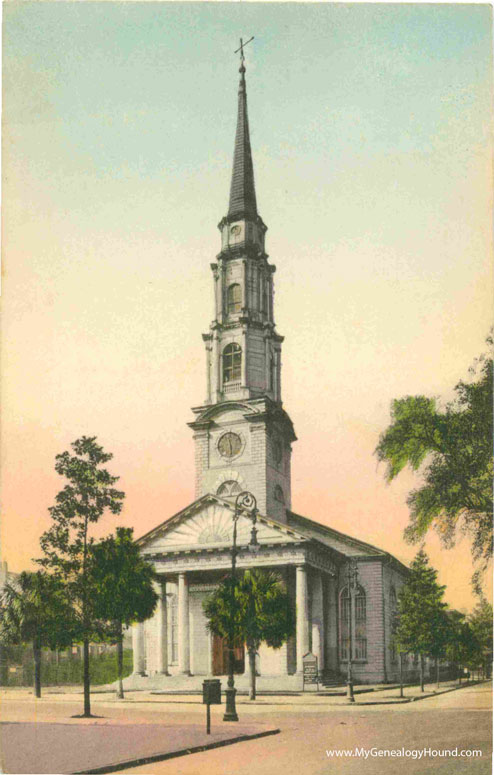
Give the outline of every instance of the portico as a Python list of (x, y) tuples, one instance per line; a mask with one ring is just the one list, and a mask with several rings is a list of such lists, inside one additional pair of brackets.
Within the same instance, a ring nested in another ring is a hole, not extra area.
[[(136, 624), (133, 631), (134, 669), (135, 673), (160, 674), (206, 675), (215, 673), (213, 640), (207, 630), (201, 603), (229, 570), (231, 562), (230, 548), (209, 542), (181, 547), (175, 541), (181, 541), (185, 522), (192, 519), (203, 528), (204, 517), (218, 523), (223, 519), (231, 519), (232, 505), (216, 496), (205, 496), (168, 523), (140, 539), (143, 554), (152, 561), (160, 579), (157, 589), (160, 596), (154, 617), (144, 624)], [(263, 517), (258, 518), (258, 540), (261, 548), (255, 557), (240, 542), (237, 563), (239, 571), (262, 567), (277, 570), (284, 580), (297, 611), (296, 634), (293, 641), (277, 652), (262, 647), (259, 657), (260, 672), (267, 667), (272, 674), (289, 675), (302, 670), (302, 657), (310, 648), (318, 657), (320, 665), (324, 666), (326, 637), (336, 637), (336, 609), (325, 611), (324, 602), (337, 577), (340, 558), (332, 550), (313, 546), (310, 540), (286, 526)], [(245, 540), (249, 522), (241, 517), (238, 524), (240, 540)]]

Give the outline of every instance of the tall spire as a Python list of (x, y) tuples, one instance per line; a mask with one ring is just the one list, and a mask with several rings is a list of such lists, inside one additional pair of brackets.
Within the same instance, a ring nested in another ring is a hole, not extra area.
[(257, 218), (257, 209), (252, 158), (249, 131), (247, 107), (247, 103), (243, 46), (241, 41), (241, 62), (239, 70), (240, 74), (240, 80), (238, 94), (238, 112), (231, 185), (228, 215), (228, 220), (244, 217)]

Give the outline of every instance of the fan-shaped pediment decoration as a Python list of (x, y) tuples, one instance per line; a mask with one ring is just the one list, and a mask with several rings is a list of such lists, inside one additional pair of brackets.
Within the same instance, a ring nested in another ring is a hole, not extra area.
[[(233, 510), (224, 504), (218, 502), (207, 504), (199, 511), (192, 515), (185, 517), (177, 524), (171, 526), (146, 543), (146, 551), (163, 551), (192, 548), (197, 548), (203, 545), (231, 546), (233, 535)], [(256, 524), (258, 531), (257, 536), (259, 543), (277, 543), (296, 540), (295, 536), (268, 524), (261, 517)], [(249, 518), (240, 516), (237, 523), (237, 543), (239, 547), (248, 545), (251, 538), (252, 522)]]

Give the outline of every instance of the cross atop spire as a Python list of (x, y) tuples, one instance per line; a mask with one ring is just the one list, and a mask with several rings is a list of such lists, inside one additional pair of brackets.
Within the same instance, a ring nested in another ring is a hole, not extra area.
[(253, 38), (245, 43), (240, 38), (240, 46), (235, 53), (240, 52), (240, 66), (239, 71), (241, 75), (238, 93), (238, 111), (231, 185), (228, 215), (229, 219), (245, 217), (257, 218), (257, 210), (252, 157), (248, 122), (244, 56), (244, 48)]
[(245, 68), (244, 61), (245, 63), (244, 49), (247, 44), (251, 42), (254, 38), (254, 36), (252, 36), (244, 45), (242, 37), (241, 39), (240, 37), (240, 44), (239, 48), (233, 53), (237, 53), (240, 52), (240, 59), (241, 65), (239, 71), (244, 73), (245, 72)]

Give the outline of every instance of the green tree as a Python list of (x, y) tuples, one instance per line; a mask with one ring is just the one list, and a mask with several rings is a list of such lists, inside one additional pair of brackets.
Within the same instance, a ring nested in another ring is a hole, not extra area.
[[(246, 571), (241, 578), (237, 579), (234, 592), (235, 598), (235, 607), (233, 621), (234, 642), (246, 644), (249, 659), (250, 691), (249, 696), (252, 701), (256, 698), (256, 671), (255, 667), (256, 657), (260, 644), (264, 643), (273, 648), (280, 648), (295, 631), (295, 618), (290, 599), (280, 576), (273, 572), (255, 569)], [(231, 630), (232, 621), (231, 614), (231, 580), (228, 576), (204, 603), (204, 609), (209, 629), (212, 633), (221, 637), (228, 638)]]
[(440, 611), (435, 619), (432, 633), (433, 641), (428, 655), (434, 659), (436, 674), (436, 683), (439, 688), (440, 680), (440, 660), (447, 658), (447, 650), (451, 637), (451, 629), (449, 611), (445, 608)]
[(462, 668), (467, 667), (473, 667), (479, 658), (479, 645), (470, 624), (466, 619), (465, 615), (454, 610), (449, 612), (450, 628), (450, 636), (446, 651), (447, 658), (457, 666), (459, 683), (461, 680)]
[(95, 597), (89, 567), (89, 555), (94, 539), (89, 532), (90, 525), (98, 522), (107, 509), (114, 514), (119, 514), (123, 506), (124, 493), (112, 487), (118, 479), (101, 466), (111, 460), (113, 456), (96, 443), (96, 437), (82, 437), (71, 444), (74, 454), (66, 451), (56, 456), (55, 470), (69, 482), (56, 496), (54, 506), (49, 509), (52, 519), (52, 526), (41, 536), (41, 548), (45, 556), (37, 561), (44, 567), (49, 569), (64, 583), (67, 596), (73, 606), (74, 640), (83, 641), (84, 717), (90, 716), (89, 642), (101, 636), (93, 612)]
[(420, 550), (411, 564), (409, 574), (398, 595), (398, 605), (397, 622), (394, 635), (395, 644), (399, 652), (417, 654), (420, 659), (420, 679), (421, 691), (424, 691), (424, 657), (430, 655), (437, 649), (438, 633), (442, 631), (444, 624), (444, 613), (446, 605), (442, 600), (445, 587), (437, 584), (437, 571), (430, 566), (428, 558), (424, 551)]
[(71, 608), (65, 597), (63, 586), (57, 578), (42, 571), (21, 573), (17, 579), (6, 584), (0, 595), (0, 641), (2, 645), (32, 643), (34, 666), (34, 689), (36, 697), (41, 697), (41, 656), (43, 647), (52, 649), (67, 647), (71, 642)]
[(129, 528), (117, 527), (115, 536), (110, 536), (91, 546), (91, 574), (95, 595), (93, 609), (95, 617), (106, 622), (106, 637), (117, 645), (118, 684), (117, 698), (124, 699), (122, 676), (123, 670), (123, 628), (134, 622), (142, 622), (152, 615), (159, 597), (152, 587), (155, 574), (153, 566), (140, 555), (139, 549), (133, 540), (133, 530)]
[(473, 578), (474, 586), (478, 590), (482, 575), (492, 555), (493, 540), (492, 527), (493, 505), (491, 485), (493, 466), (491, 445), (493, 425), (492, 417), (493, 379), (492, 338), (488, 337), (489, 352), (480, 357), (471, 371), (473, 379), (469, 382), (460, 381), (455, 387), (456, 399), (441, 409), (434, 398), (423, 396), (410, 396), (393, 401), (391, 409), (391, 424), (381, 435), (376, 451), (379, 461), (387, 463), (386, 479), (391, 482), (407, 465), (422, 475), (423, 484), (409, 494), (410, 522), (405, 531), (405, 539), (412, 543), (421, 541), (432, 526), (437, 530), (445, 546), (453, 546), (459, 532), (469, 534), (472, 540), (472, 554), (478, 568)]
[(481, 598), (480, 601), (472, 613), (468, 618), (473, 634), (477, 642), (479, 651), (479, 663), (485, 675), (489, 677), (491, 673), (493, 650), (493, 611), (492, 606), (485, 598)]

